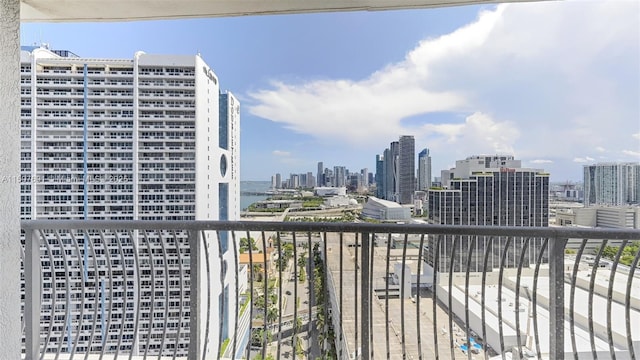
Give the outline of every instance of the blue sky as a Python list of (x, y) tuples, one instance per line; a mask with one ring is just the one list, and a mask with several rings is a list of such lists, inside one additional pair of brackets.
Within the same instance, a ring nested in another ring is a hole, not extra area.
[(22, 45), (46, 42), (53, 48), (70, 50), (84, 57), (131, 58), (136, 51), (170, 54), (201, 54), (220, 78), (221, 89), (232, 91), (242, 101), (241, 146), (241, 180), (269, 180), (271, 175), (316, 171), (318, 160), (328, 166), (343, 165), (354, 171), (375, 169), (375, 156), (401, 135), (416, 136), (416, 152), (425, 147), (431, 148), (434, 176), (460, 159), (473, 154), (510, 153), (523, 160), (523, 165), (547, 170), (555, 181), (581, 180), (582, 165), (602, 161), (640, 161), (640, 2), (626, 1), (573, 1), (530, 3), (489, 6), (468, 6), (426, 10), (336, 13), (138, 22), (57, 24), (37, 23), (22, 24)]

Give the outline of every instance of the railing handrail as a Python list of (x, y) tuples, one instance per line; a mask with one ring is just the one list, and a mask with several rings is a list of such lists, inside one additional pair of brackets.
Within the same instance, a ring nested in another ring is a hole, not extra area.
[(423, 224), (386, 224), (339, 222), (289, 222), (243, 221), (180, 220), (31, 220), (21, 220), (21, 228), (25, 230), (32, 229), (90, 230), (107, 229), (134, 230), (155, 230), (159, 229), (174, 230), (221, 230), (242, 231), (249, 228), (253, 231), (340, 232), (420, 234), (428, 233), (434, 235), (467, 235), (490, 236), (514, 236), (556, 238), (576, 238), (634, 240), (640, 240), (640, 229), (583, 228), (565, 227), (537, 227), (503, 226), (451, 225)]

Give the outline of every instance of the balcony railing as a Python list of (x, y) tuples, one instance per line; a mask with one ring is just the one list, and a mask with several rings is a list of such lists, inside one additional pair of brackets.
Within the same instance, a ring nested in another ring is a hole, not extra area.
[(347, 223), (233, 222), (191, 221), (54, 221), (22, 221), (24, 241), (24, 358), (29, 359), (95, 359), (181, 358), (196, 359), (241, 358), (436, 359), (536, 358), (541, 359), (635, 359), (640, 352), (640, 278), (637, 270), (640, 252), (632, 243), (640, 238), (640, 231), (568, 228), (491, 227)]

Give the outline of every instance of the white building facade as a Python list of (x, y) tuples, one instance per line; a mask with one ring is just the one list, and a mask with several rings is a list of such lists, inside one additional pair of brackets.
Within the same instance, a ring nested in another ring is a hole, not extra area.
[[(96, 59), (80, 58), (69, 52), (27, 47), (21, 53), (21, 219), (129, 220), (234, 220), (239, 218), (239, 102), (231, 93), (220, 94), (218, 78), (200, 56), (153, 55), (137, 52), (132, 59)], [(190, 330), (183, 325), (189, 323), (189, 262), (175, 254), (189, 254), (187, 232), (176, 232), (171, 239), (163, 233), (136, 234), (127, 241), (113, 240), (120, 235), (114, 232), (103, 239), (84, 241), (84, 247), (63, 242), (43, 251), (43, 315), (51, 319), (55, 336), (47, 340), (45, 352), (129, 351), (134, 354), (187, 354)], [(212, 270), (223, 275), (224, 283), (211, 288), (211, 306), (222, 311), (211, 311), (209, 322), (222, 325), (222, 339), (228, 338), (235, 326), (235, 289), (231, 284), (237, 271), (230, 234), (205, 233)], [(105, 319), (104, 311), (83, 311), (82, 305), (73, 302), (45, 313), (52, 303), (53, 287), (73, 300), (93, 292), (101, 301), (95, 306), (122, 309), (121, 315)], [(61, 285), (53, 278), (57, 265), (79, 270), (66, 273), (68, 281)], [(120, 254), (105, 261), (87, 261), (90, 246), (91, 252)], [(220, 333), (215, 325), (210, 335), (210, 351), (216, 350)], [(78, 319), (88, 317), (98, 325), (93, 329), (77, 326)], [(123, 271), (107, 278), (101, 275), (116, 264)], [(134, 332), (134, 319), (128, 314), (137, 314), (140, 331)]]
[(607, 205), (620, 206), (640, 203), (640, 164), (636, 163), (601, 163), (597, 164), (584, 166), (584, 206), (601, 205)]

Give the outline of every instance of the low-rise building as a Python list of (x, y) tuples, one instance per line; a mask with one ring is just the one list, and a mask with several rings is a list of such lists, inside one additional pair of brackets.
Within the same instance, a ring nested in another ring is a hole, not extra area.
[(319, 196), (323, 197), (328, 196), (346, 196), (346, 187), (316, 187), (314, 190), (316, 195)]
[(399, 220), (409, 220), (411, 217), (411, 209), (394, 202), (373, 197), (369, 197), (363, 208), (362, 215), (364, 217), (382, 221)]

